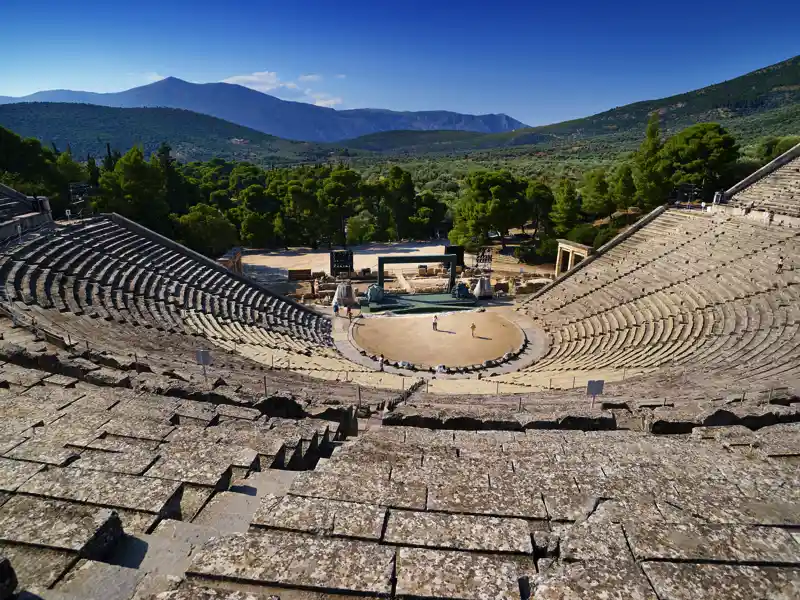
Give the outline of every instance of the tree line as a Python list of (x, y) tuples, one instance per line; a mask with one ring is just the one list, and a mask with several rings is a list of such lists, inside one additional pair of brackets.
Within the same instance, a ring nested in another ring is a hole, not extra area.
[(590, 169), (579, 178), (523, 177), (504, 170), (470, 172), (461, 179), (441, 185), (414, 180), (413, 173), (394, 164), (365, 174), (343, 165), (331, 164), (265, 169), (254, 164), (217, 159), (204, 162), (178, 163), (165, 142), (149, 157), (136, 145), (124, 154), (108, 146), (104, 157), (87, 156), (84, 161), (72, 156), (71, 149), (46, 148), (36, 139), (24, 139), (0, 127), (0, 181), (29, 194), (49, 195), (55, 215), (60, 217), (69, 206), (69, 183), (87, 182), (94, 211), (119, 213), (210, 256), (218, 256), (236, 244), (259, 248), (299, 246), (313, 247), (448, 236), (452, 243), (473, 247), (483, 245), (498, 235), (503, 246), (510, 229), (527, 229), (527, 240), (518, 252), (527, 260), (552, 260), (557, 236), (597, 246), (614, 235), (621, 224), (615, 214), (647, 211), (675, 197), (709, 201), (717, 190), (724, 189), (792, 145), (792, 138), (767, 138), (757, 147), (756, 156), (742, 161), (736, 140), (720, 124), (708, 123), (693, 125), (663, 140), (657, 113), (652, 114), (641, 146), (609, 168)]

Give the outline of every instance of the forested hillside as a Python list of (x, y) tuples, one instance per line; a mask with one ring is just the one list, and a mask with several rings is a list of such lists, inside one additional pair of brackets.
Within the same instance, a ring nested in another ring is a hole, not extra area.
[(18, 133), (24, 137), (35, 137), (48, 146), (53, 144), (61, 151), (69, 146), (73, 155), (84, 159), (89, 154), (97, 156), (105, 152), (108, 143), (114, 148), (127, 149), (139, 144), (148, 156), (158, 148), (164, 140), (170, 140), (174, 155), (182, 161), (209, 160), (216, 157), (230, 160), (247, 161), (267, 165), (321, 161), (338, 154), (337, 147), (311, 143), (290, 141), (272, 136), (216, 118), (184, 110), (165, 108), (112, 108), (85, 104), (63, 103), (21, 103), (0, 105), (0, 125)]
[(734, 136), (717, 123), (699, 123), (670, 136), (662, 135), (658, 113), (652, 113), (644, 139), (634, 153), (600, 168), (587, 168), (568, 177), (554, 168), (528, 176), (505, 169), (474, 169), (461, 175), (408, 170), (387, 163), (360, 171), (341, 163), (263, 169), (253, 163), (221, 159), (180, 164), (165, 142), (150, 156), (138, 145), (123, 153), (108, 146), (103, 156), (76, 157), (68, 146), (53, 149), (0, 128), (0, 181), (27, 193), (48, 195), (57, 218), (69, 205), (68, 183), (87, 182), (94, 211), (117, 212), (213, 257), (238, 242), (253, 247), (313, 246), (426, 238), (449, 232), (450, 241), (470, 247), (486, 244), (492, 231), (499, 233), (503, 243), (509, 229), (531, 227), (528, 239), (517, 251), (527, 261), (551, 261), (558, 236), (598, 246), (640, 214), (672, 200), (710, 200), (714, 192), (728, 187), (798, 142), (800, 138), (765, 138), (744, 157)]
[(800, 55), (791, 59), (716, 85), (666, 98), (635, 103), (584, 118), (538, 127), (526, 128), (504, 133), (463, 136), (454, 136), (449, 132), (386, 132), (343, 142), (351, 148), (362, 148), (393, 155), (437, 153), (461, 153), (475, 150), (506, 149), (517, 146), (536, 145), (542, 149), (579, 145), (589, 141), (600, 142), (614, 151), (622, 152), (632, 149), (644, 133), (649, 115), (658, 111), (665, 132), (674, 132), (698, 122), (719, 122), (738, 135), (741, 143), (747, 145), (760, 136), (800, 132)]

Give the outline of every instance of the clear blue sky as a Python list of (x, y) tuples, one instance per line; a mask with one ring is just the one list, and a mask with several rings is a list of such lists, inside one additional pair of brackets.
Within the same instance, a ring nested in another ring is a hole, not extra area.
[(243, 83), (282, 97), (342, 108), (377, 107), (404, 110), (445, 109), (473, 113), (503, 112), (532, 125), (580, 117), (634, 101), (665, 96), (724, 80), (800, 53), (800, 1), (674, 0), (667, 2), (576, 0), (551, 2), (492, 0), (357, 0), (214, 1), (152, 0), (81, 2), (63, 0), (0, 0), (0, 95), (22, 95), (45, 89), (63, 88), (114, 92), (170, 75), (197, 82), (228, 80)]

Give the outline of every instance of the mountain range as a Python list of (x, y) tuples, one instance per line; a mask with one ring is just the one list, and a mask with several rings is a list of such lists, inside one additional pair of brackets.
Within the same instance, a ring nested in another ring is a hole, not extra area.
[[(117, 94), (88, 94), (66, 91), (41, 92), (27, 97), (25, 102), (0, 97), (0, 125), (26, 137), (36, 137), (48, 144), (54, 141), (61, 150), (69, 143), (75, 156), (104, 153), (106, 143), (123, 151), (135, 144), (142, 144), (146, 152), (154, 151), (162, 141), (167, 141), (181, 160), (203, 160), (213, 157), (239, 159), (266, 165), (317, 161), (340, 157), (382, 158), (387, 156), (456, 155), (482, 150), (514, 156), (539, 153), (555, 148), (570, 155), (579, 150), (586, 154), (610, 156), (633, 149), (641, 141), (649, 114), (658, 110), (664, 132), (668, 135), (694, 123), (716, 121), (732, 131), (741, 145), (748, 145), (762, 136), (800, 134), (800, 55), (725, 82), (662, 99), (634, 103), (580, 119), (538, 127), (511, 128), (521, 124), (504, 116), (473, 117), (454, 113), (404, 113), (376, 110), (341, 111), (282, 100), (232, 84), (192, 84), (172, 79)], [(348, 135), (339, 118), (362, 129), (369, 120), (371, 133), (333, 143), (318, 142), (319, 135), (308, 134), (306, 143), (269, 135), (240, 123), (268, 115), (253, 107), (253, 102), (266, 102), (289, 111), (279, 127), (318, 131), (333, 122), (340, 128), (334, 137)], [(174, 94), (160, 93), (161, 101), (183, 106), (176, 108), (128, 108), (97, 106), (96, 102), (143, 102), (153, 100), (155, 90), (173, 90)], [(197, 103), (207, 103), (209, 109), (231, 116), (228, 120), (203, 114)], [(499, 132), (467, 131), (467, 125), (478, 127), (475, 120), (484, 119), (482, 128), (495, 127)], [(232, 91), (248, 101), (228, 105)], [(202, 90), (203, 99), (193, 98), (190, 90)], [(95, 104), (76, 104), (78, 98)], [(450, 130), (425, 130), (430, 126)], [(321, 118), (333, 114), (331, 122)], [(58, 101), (40, 102), (48, 97)], [(408, 123), (415, 118), (416, 128)], [(385, 130), (397, 126), (405, 129)]]
[(66, 90), (41, 91), (24, 97), (0, 97), (0, 103), (42, 102), (79, 103), (121, 108), (155, 107), (184, 109), (218, 118), (271, 135), (287, 139), (314, 142), (334, 142), (373, 133), (394, 130), (455, 130), (488, 133), (501, 133), (524, 127), (523, 123), (503, 114), (470, 115), (446, 111), (401, 112), (379, 109), (363, 109), (337, 110), (301, 102), (287, 101), (240, 85), (225, 83), (191, 83), (172, 76), (154, 83), (115, 93), (101, 93)]

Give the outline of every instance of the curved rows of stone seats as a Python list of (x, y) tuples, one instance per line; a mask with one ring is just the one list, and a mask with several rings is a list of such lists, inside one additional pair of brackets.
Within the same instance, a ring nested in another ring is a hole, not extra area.
[(777, 426), (754, 433), (740, 428), (706, 428), (689, 437), (659, 437), (627, 431), (605, 432), (559, 431), (449, 431), (402, 427), (382, 427), (345, 443), (313, 471), (298, 473), (282, 491), (265, 493), (247, 512), (248, 528), (210, 538), (188, 556), (180, 599), (212, 586), (221, 597), (237, 598), (246, 591), (256, 597), (317, 598), (334, 592), (349, 596), (446, 599), (615, 598), (791, 598), (800, 587), (800, 548), (790, 529), (800, 524), (797, 471), (785, 457), (800, 450), (800, 428)]
[[(741, 208), (750, 207), (755, 210), (773, 212), (794, 217), (800, 217), (800, 144), (775, 160), (779, 166), (753, 183), (732, 194), (729, 201), (731, 205)], [(769, 165), (764, 169), (770, 169)]]
[[(800, 271), (795, 267), (800, 261), (800, 242), (796, 230), (766, 226), (741, 219), (667, 211), (617, 246), (543, 294), (533, 297), (522, 308), (546, 330), (552, 342), (548, 355), (528, 369), (493, 379), (511, 383), (525, 383), (526, 378), (545, 372), (571, 376), (603, 371), (646, 373), (660, 367), (677, 366), (717, 374), (728, 372), (730, 376), (777, 382), (800, 374)], [(785, 258), (782, 272), (776, 273), (780, 257)]]
[[(74, 377), (33, 367), (39, 363), (53, 365), (47, 345), (22, 328), (4, 330), (4, 343), (26, 344), (34, 364), (27, 368), (5, 361), (0, 369), (0, 519), (0, 598), (18, 588), (47, 597), (46, 590), (57, 583), (64, 583), (90, 565), (114, 566), (130, 560), (129, 545), (141, 547), (165, 518), (187, 525), (202, 522), (211, 532), (228, 526), (232, 513), (208, 509), (232, 497), (257, 503), (253, 490), (258, 483), (278, 488), (295, 471), (315, 468), (317, 461), (329, 456), (351, 427), (348, 421), (323, 418), (286, 418), (272, 414), (281, 407), (267, 402), (249, 406), (231, 403), (220, 394), (213, 403), (122, 388), (96, 375), (109, 370), (84, 358), (74, 358), (71, 366), (93, 371), (95, 377)], [(100, 596), (92, 596), (89, 589), (65, 589), (65, 598), (73, 600), (95, 597), (116, 598), (110, 588)], [(9, 561), (14, 574), (10, 584)]]
[(274, 295), (242, 278), (236, 278), (221, 267), (211, 266), (188, 251), (162, 244), (160, 240), (141, 235), (113, 217), (98, 217), (75, 224), (56, 227), (46, 235), (34, 235), (4, 253), (0, 260), (0, 278), (4, 283), (6, 299), (69, 313), (136, 325), (170, 332), (187, 330), (186, 320), (189, 314), (205, 314), (241, 323), (257, 324), (266, 330), (312, 347), (331, 346), (329, 320), (295, 303)]

